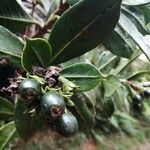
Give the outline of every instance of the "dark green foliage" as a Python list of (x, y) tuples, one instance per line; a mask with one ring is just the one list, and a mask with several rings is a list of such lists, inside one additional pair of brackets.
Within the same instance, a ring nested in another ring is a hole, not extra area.
[(100, 81), (102, 77), (102, 75), (95, 66), (91, 65), (92, 64), (82, 63), (76, 63), (76, 64), (69, 66), (61, 71), (60, 74), (61, 75), (67, 79), (71, 81), (77, 85), (79, 87), (78, 90), (83, 91), (87, 91), (91, 89), (97, 85)]
[(22, 50), (23, 48), (23, 44), (16, 35), (13, 34), (5, 28), (1, 26), (0, 27), (0, 60), (4, 58), (6, 58), (7, 61), (8, 59), (8, 64), (12, 66), (13, 67), (20, 67), (21, 69), (21, 62), (20, 62)]
[(28, 112), (28, 113), (26, 112), (28, 108), (27, 107), (25, 101), (24, 101), (20, 99), (18, 99), (18, 101), (16, 105), (15, 112), (15, 126), (18, 134), (24, 141), (28, 141), (33, 135), (36, 132), (42, 127), (45, 121), (41, 116), (37, 117), (35, 114), (31, 115), (32, 114)]
[(7, 0), (3, 1), (0, 1), (0, 25), (4, 26), (5, 27), (11, 31), (16, 33), (16, 32), (18, 33), (23, 31), (27, 25), (32, 24), (38, 24), (38, 22), (32, 19), (26, 12), (18, 2), (17, 0)]
[(53, 52), (53, 57), (51, 62), (54, 64), (58, 64), (66, 61), (72, 58), (82, 55), (88, 51), (94, 48), (104, 41), (113, 30), (117, 23), (119, 18), (120, 12), (120, 8), (121, 0), (114, 0), (110, 1), (108, 0), (104, 1), (100, 0), (92, 1), (94, 0), (85, 0), (78, 3), (72, 7), (61, 16), (61, 17), (56, 23), (53, 28), (50, 36), (49, 41), (52, 46)]
[(22, 58), (21, 62), (22, 60), (22, 65), (26, 71), (32, 72), (32, 70), (34, 66), (38, 66), (45, 67), (45, 68), (50, 66), (51, 57), (52, 53), (52, 50), (50, 44), (45, 40), (40, 38), (37, 38), (33, 39), (26, 39), (26, 43), (23, 50)]

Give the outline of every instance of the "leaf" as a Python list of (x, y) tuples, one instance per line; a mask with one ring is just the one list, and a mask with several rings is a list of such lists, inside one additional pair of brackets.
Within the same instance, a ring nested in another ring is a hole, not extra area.
[(145, 5), (147, 6), (140, 6), (139, 8), (143, 13), (145, 20), (147, 24), (150, 22), (150, 14), (149, 16), (150, 12), (150, 5)]
[(22, 59), (22, 65), (26, 70), (30, 72), (32, 71), (32, 67), (34, 66), (49, 67), (52, 53), (52, 50), (50, 44), (45, 40), (41, 38), (36, 38), (34, 39), (26, 39), (26, 43), (23, 50)]
[(96, 69), (96, 67), (90, 64), (84, 63), (77, 63), (77, 64), (70, 66), (64, 69), (60, 72), (60, 75), (69, 80), (73, 82), (78, 86), (79, 86), (79, 90), (82, 91), (87, 91), (95, 87), (100, 81), (102, 77), (101, 73)]
[(108, 37), (104, 43), (105, 47), (111, 52), (116, 55), (120, 57), (129, 58), (131, 57), (132, 53), (133, 53), (135, 48), (133, 47), (135, 46), (133, 41), (127, 37), (125, 31), (124, 33), (122, 29), (121, 31), (121, 28), (117, 26), (115, 29), (115, 31)]
[(2, 97), (0, 97), (0, 119), (6, 120), (10, 118), (11, 116), (11, 119), (14, 115), (14, 108), (12, 104), (13, 103), (11, 103), (6, 99)]
[(38, 24), (38, 22), (34, 20), (24, 11), (23, 7), (19, 4), (17, 0), (6, 0), (4, 1), (0, 1), (0, 25), (4, 26), (5, 27), (10, 30), (10, 31), (15, 32), (23, 31), (23, 29), (26, 25), (31, 24)]
[(9, 64), (15, 67), (21, 67), (21, 55), (23, 47), (23, 43), (16, 37), (18, 36), (16, 36), (6, 29), (4, 27), (0, 26), (0, 59), (5, 58), (7, 58), (9, 62)]
[(132, 22), (131, 20), (126, 17), (122, 12), (120, 18), (119, 22), (119, 26), (127, 32), (127, 34), (131, 35), (130, 36), (140, 48), (146, 56), (149, 61), (150, 61), (150, 47), (144, 38), (144, 36), (138, 31), (136, 27)]
[(107, 78), (102, 80), (104, 91), (104, 96), (106, 97), (110, 97), (121, 85), (121, 83), (118, 78), (112, 75), (110, 75), (106, 77)]
[(86, 104), (87, 98), (86, 96), (79, 92), (77, 93), (76, 93), (72, 96), (72, 100), (75, 105), (76, 106), (71, 109), (75, 109), (74, 114), (77, 118), (79, 124), (80, 130), (81, 130), (85, 131), (90, 132), (93, 127), (94, 127), (95, 123), (95, 114), (92, 114), (90, 110), (89, 109)]
[(120, 6), (121, 0), (110, 0), (112, 1), (106, 0), (105, 1), (99, 0), (84, 0), (74, 5), (64, 13), (56, 23), (53, 28), (50, 35), (49, 42), (51, 43), (53, 51), (53, 56), (52, 63), (54, 64), (58, 64), (79, 56), (94, 48), (106, 39), (111, 32), (112, 32), (116, 25), (118, 21), (120, 13)]
[(141, 10), (135, 7), (130, 6), (128, 7), (123, 7), (122, 5), (122, 13), (124, 13), (134, 24), (140, 32), (144, 35), (148, 34), (149, 33), (147, 28), (146, 25), (145, 19), (143, 14)]
[(122, 72), (122, 70), (123, 72), (125, 68), (126, 70), (126, 66), (127, 67), (136, 59), (141, 55), (141, 52), (138, 50), (136, 50), (133, 54), (130, 59), (128, 59), (122, 58), (115, 69), (113, 69), (108, 73), (111, 74), (116, 75)]
[(134, 5), (132, 6), (137, 5), (142, 5), (149, 4), (150, 2), (149, 0), (123, 0), (123, 4), (126, 5)]
[(41, 117), (38, 117), (38, 118), (34, 116), (31, 117), (31, 114), (27, 113), (24, 112), (27, 110), (27, 106), (26, 108), (25, 103), (23, 100), (18, 100), (15, 110), (15, 124), (18, 135), (25, 141), (30, 140), (28, 139), (32, 137), (35, 132), (36, 132), (42, 127), (44, 122), (42, 118), (41, 120)]
[(144, 71), (140, 71), (134, 74), (127, 78), (127, 80), (134, 80), (134, 81), (146, 75), (150, 75), (150, 69), (149, 71), (147, 70), (142, 70)]
[(71, 5), (71, 6), (81, 1), (82, 0), (68, 0), (69, 5)]
[(99, 111), (101, 112), (99, 112), (101, 117), (104, 118), (110, 118), (113, 114), (115, 110), (115, 108), (114, 103), (112, 99), (106, 99), (108, 100), (104, 100), (104, 102), (100, 104), (101, 109)]
[(16, 130), (15, 125), (13, 120), (12, 122), (10, 122), (6, 124), (1, 127), (0, 128), (0, 149), (3, 150), (6, 146), (7, 144), (13, 136)]

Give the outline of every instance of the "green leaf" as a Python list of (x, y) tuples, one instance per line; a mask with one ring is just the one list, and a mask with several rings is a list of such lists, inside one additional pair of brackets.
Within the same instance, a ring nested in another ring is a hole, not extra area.
[(149, 33), (147, 27), (146, 29), (146, 24), (144, 16), (142, 11), (139, 9), (135, 7), (130, 6), (128, 7), (123, 7), (122, 5), (122, 13), (124, 13), (135, 25), (140, 32), (144, 35), (148, 34)]
[(14, 115), (14, 108), (12, 104), (13, 103), (11, 103), (6, 99), (2, 97), (0, 97), (0, 119), (6, 120), (13, 117)]
[(16, 37), (18, 36), (16, 36), (6, 29), (4, 27), (0, 26), (0, 59), (5, 58), (7, 58), (9, 62), (9, 64), (15, 67), (21, 67), (21, 55), (23, 47), (23, 43)]
[(144, 37), (137, 29), (133, 22), (126, 16), (122, 13), (121, 14), (119, 22), (119, 26), (128, 34), (129, 34), (129, 35), (139, 47), (143, 52), (146, 56), (149, 61), (150, 61), (150, 47), (149, 45), (144, 38)]
[(74, 5), (64, 13), (56, 23), (53, 28), (50, 36), (49, 41), (51, 43), (53, 51), (53, 56), (52, 63), (54, 64), (58, 64), (79, 56), (94, 48), (106, 39), (111, 32), (112, 32), (116, 25), (118, 21), (120, 13), (120, 6), (121, 0), (104, 0), (106, 1), (98, 0), (84, 0)]
[(112, 99), (106, 99), (103, 101), (104, 102), (100, 104), (100, 108), (99, 112), (100, 114), (99, 115), (103, 118), (110, 118), (113, 114), (115, 110), (115, 108), (114, 103)]
[(29, 24), (38, 24), (38, 22), (34, 20), (27, 14), (23, 8), (18, 2), (17, 0), (6, 0), (4, 1), (0, 1), (0, 25), (1, 25), (9, 29), (10, 31), (15, 32), (23, 31), (24, 27)]
[(121, 83), (118, 78), (112, 75), (110, 75), (106, 77), (107, 78), (102, 80), (103, 85), (102, 83), (104, 90), (104, 96), (106, 97), (110, 97), (121, 85)]
[(146, 75), (150, 75), (150, 71), (146, 70), (142, 70), (144, 71), (140, 71), (136, 73), (135, 73), (126, 79), (129, 80), (136, 80)]
[(145, 20), (147, 24), (150, 22), (150, 14), (149, 16), (150, 12), (150, 4), (145, 6), (140, 6), (139, 8), (143, 13)]
[(75, 109), (74, 114), (76, 116), (79, 123), (80, 130), (81, 130), (85, 131), (90, 132), (93, 127), (94, 127), (95, 123), (95, 114), (92, 114), (88, 107), (87, 106), (86, 102), (88, 97), (87, 97), (83, 94), (79, 92), (77, 93), (75, 93), (72, 98), (72, 100), (75, 105), (76, 106), (72, 109)]
[(131, 57), (132, 53), (133, 53), (135, 48), (134, 46), (135, 46), (133, 41), (130, 41), (132, 40), (126, 37), (126, 33), (121, 30), (121, 28), (117, 26), (115, 29), (115, 31), (108, 37), (104, 43), (105, 47), (114, 54), (120, 57), (129, 58)]
[(77, 3), (78, 2), (82, 1), (80, 0), (68, 0), (69, 5), (71, 5), (71, 6)]
[(15, 125), (13, 120), (12, 122), (10, 122), (1, 127), (0, 128), (0, 150), (3, 150), (6, 146), (7, 144), (13, 136), (16, 130)]
[(111, 74), (116, 75), (120, 73), (126, 69), (126, 67), (127, 67), (136, 59), (141, 55), (141, 52), (138, 50), (136, 50), (133, 54), (130, 59), (128, 59), (122, 58), (115, 69), (113, 69), (108, 73)]
[(60, 72), (60, 75), (69, 80), (75, 83), (75, 85), (79, 86), (79, 90), (82, 91), (87, 91), (95, 87), (100, 81), (102, 77), (101, 73), (98, 71), (96, 67), (90, 64), (84, 63), (77, 63), (77, 64), (70, 66), (64, 69)]
[(30, 140), (28, 139), (32, 137), (30, 136), (34, 136), (32, 135), (39, 130), (43, 125), (44, 122), (42, 117), (42, 120), (41, 117), (31, 116), (31, 114), (30, 113), (26, 113), (24, 112), (28, 109), (27, 108), (24, 101), (19, 99), (16, 106), (15, 111), (15, 124), (17, 131), (18, 135), (25, 141)]
[(123, 0), (123, 4), (128, 5), (134, 5), (132, 6), (137, 5), (142, 5), (149, 4), (150, 2), (149, 0)]
[(52, 53), (52, 50), (50, 44), (45, 40), (40, 38), (36, 38), (34, 39), (26, 39), (26, 43), (23, 50), (22, 59), (22, 65), (26, 70), (30, 72), (32, 71), (32, 67), (35, 66), (48, 67), (50, 66), (50, 62)]

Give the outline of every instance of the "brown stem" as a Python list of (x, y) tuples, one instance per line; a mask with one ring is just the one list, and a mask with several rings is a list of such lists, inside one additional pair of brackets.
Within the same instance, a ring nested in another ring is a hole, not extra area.
[(54, 24), (58, 19), (59, 17), (57, 16), (61, 16), (69, 7), (69, 5), (66, 0), (63, 4), (63, 0), (60, 0), (59, 6), (57, 8), (51, 15), (47, 21), (45, 22), (44, 26), (39, 29), (35, 34), (35, 35), (32, 36), (33, 38), (38, 37), (42, 37), (46, 32), (47, 34), (48, 29), (51, 29)]

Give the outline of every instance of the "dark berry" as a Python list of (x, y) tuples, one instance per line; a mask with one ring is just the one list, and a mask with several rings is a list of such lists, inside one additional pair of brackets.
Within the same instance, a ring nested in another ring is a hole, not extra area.
[(68, 137), (74, 135), (78, 130), (78, 124), (77, 120), (74, 115), (73, 115), (70, 113), (65, 113), (61, 116), (55, 121), (56, 131), (63, 136)]
[(142, 96), (139, 94), (138, 94), (134, 96), (132, 100), (134, 104), (135, 103), (141, 103), (142, 101)]
[(26, 79), (22, 81), (19, 86), (19, 93), (23, 99), (28, 100), (30, 102), (35, 99), (37, 98), (41, 91), (40, 83), (37, 81), (33, 79)]
[(143, 96), (146, 98), (150, 98), (150, 89), (145, 90), (143, 92)]
[(137, 103), (139, 104), (136, 103), (134, 104), (133, 105), (133, 111), (137, 113), (141, 114), (143, 110), (143, 104), (141, 103)]
[(55, 91), (51, 91), (43, 95), (43, 96), (41, 100), (40, 107), (42, 114), (46, 117), (51, 119), (55, 119), (61, 116), (64, 112), (65, 108), (65, 104), (64, 99), (62, 95)]

